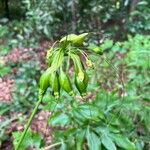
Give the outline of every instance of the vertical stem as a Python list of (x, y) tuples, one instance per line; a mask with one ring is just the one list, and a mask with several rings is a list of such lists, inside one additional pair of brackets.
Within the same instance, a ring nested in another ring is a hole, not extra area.
[(41, 98), (40, 96), (38, 101), (39, 102), (37, 102), (35, 107), (31, 115), (30, 116), (30, 117), (23, 132), (19, 141), (17, 145), (16, 150), (19, 150), (20, 145), (21, 145), (26, 134), (33, 119), (37, 111), (39, 106), (42, 101), (43, 95)]

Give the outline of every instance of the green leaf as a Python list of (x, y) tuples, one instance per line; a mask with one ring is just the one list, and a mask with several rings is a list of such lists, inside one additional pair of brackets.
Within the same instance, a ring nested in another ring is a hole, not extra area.
[(32, 136), (33, 146), (37, 147), (35, 148), (40, 148), (40, 147), (42, 143), (42, 138), (40, 134), (38, 133), (34, 133)]
[(9, 33), (9, 28), (6, 26), (0, 26), (0, 38), (4, 37), (5, 36)]
[(102, 113), (99, 109), (99, 108), (90, 104), (83, 104), (85, 105), (81, 105), (78, 107), (76, 109), (81, 116), (82, 116), (84, 120), (87, 119), (89, 119), (96, 120), (98, 117), (103, 118), (103, 114)]
[(95, 53), (102, 54), (103, 53), (103, 49), (99, 46), (95, 45), (97, 44), (91, 43), (90, 43), (88, 47), (88, 49), (94, 51)]
[(145, 125), (148, 131), (150, 132), (150, 117), (146, 114), (144, 117), (144, 119)]
[[(28, 146), (35, 147), (38, 149), (40, 148), (43, 141), (41, 135), (38, 133), (32, 133), (31, 129), (30, 128), (27, 132), (27, 134), (26, 134), (24, 139), (21, 145), (19, 150), (24, 150), (28, 148), (30, 147)], [(19, 140), (22, 133), (23, 132), (13, 132), (13, 139), (14, 137), (13, 146), (14, 144), (15, 148)]]
[(63, 141), (59, 150), (67, 150), (67, 143), (66, 145)]
[(89, 150), (100, 150), (101, 148), (101, 144), (100, 139), (94, 132), (90, 131), (89, 127), (87, 128), (86, 137)]
[[(32, 135), (31, 130), (27, 130), (29, 131), (27, 132), (23, 141), (20, 147), (20, 150), (24, 150), (28, 148), (32, 143), (30, 142), (32, 141), (31, 137)], [(13, 132), (13, 139), (14, 137), (13, 145), (16, 147), (22, 133), (23, 132)]]
[[(0, 55), (5, 55), (9, 53), (10, 49), (8, 46), (4, 45), (0, 45)], [(0, 65), (1, 67), (1, 62), (2, 60), (0, 58)]]
[(56, 113), (52, 116), (50, 116), (49, 121), (50, 125), (55, 126), (64, 126), (70, 123), (70, 118), (65, 114), (61, 112), (58, 112)]
[(4, 66), (1, 68), (0, 66), (0, 77), (2, 77), (9, 73), (11, 70), (11, 68), (9, 67)]
[(85, 138), (86, 130), (82, 129), (80, 131), (79, 129), (76, 135), (76, 149), (78, 150), (82, 150), (83, 148), (83, 143)]
[(128, 139), (128, 138), (123, 136), (123, 135), (114, 134), (110, 134), (111, 139), (120, 147), (127, 150), (133, 150), (137, 149), (135, 148), (135, 144)]
[(103, 44), (100, 46), (102, 50), (105, 50), (111, 48), (113, 45), (113, 41), (108, 39), (106, 40), (105, 40)]
[(145, 146), (144, 141), (139, 141), (137, 140), (135, 144), (136, 144), (136, 149), (139, 150), (144, 150), (144, 144)]
[(117, 150), (117, 149), (114, 143), (111, 139), (110, 137), (105, 134), (103, 135), (102, 135), (101, 139), (102, 143), (107, 150)]

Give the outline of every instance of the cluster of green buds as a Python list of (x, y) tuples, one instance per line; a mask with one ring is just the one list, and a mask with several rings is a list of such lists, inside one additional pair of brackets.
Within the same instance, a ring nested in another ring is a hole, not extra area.
[(64, 90), (65, 91), (71, 96), (75, 96), (75, 93), (73, 89), (73, 84), (71, 81), (71, 79), (67, 70), (70, 66), (70, 62), (73, 62), (74, 70), (74, 83), (81, 96), (84, 96), (86, 93), (86, 91), (88, 83), (88, 76), (86, 72), (85, 65), (81, 59), (81, 56), (84, 56), (87, 68), (88, 67), (92, 67), (93, 63), (91, 61), (88, 57), (87, 53), (83, 50), (82, 50), (84, 46), (84, 41), (88, 34), (89, 33), (84, 33), (79, 35), (71, 34), (64, 37), (59, 41), (55, 42), (52, 47), (48, 50), (47, 55), (47, 59), (48, 67), (46, 71), (41, 75), (39, 85), (39, 98), (43, 96), (49, 87), (51, 88), (53, 96), (54, 95), (57, 99), (60, 95), (60, 90)]

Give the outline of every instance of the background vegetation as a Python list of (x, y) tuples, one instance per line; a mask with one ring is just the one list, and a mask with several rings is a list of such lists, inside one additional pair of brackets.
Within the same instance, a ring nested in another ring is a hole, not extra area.
[[(65, 35), (72, 33), (78, 34), (89, 31), (90, 35), (87, 39), (86, 43), (90, 57), (96, 68), (88, 71), (90, 79), (86, 101), (84, 101), (78, 96), (74, 99), (63, 93), (59, 100), (54, 99), (48, 92), (44, 98), (43, 103), (40, 107), (38, 114), (31, 127), (22, 146), (22, 150), (29, 148), (36, 149), (79, 149), (99, 150), (102, 149), (112, 150), (116, 149), (137, 150), (149, 150), (150, 148), (150, 88), (150, 34), (150, 1), (146, 0), (63, 0), (1, 0), (0, 3), (0, 96), (0, 149), (12, 149), (20, 135), (25, 123), (37, 100), (38, 82), (40, 75), (46, 67), (45, 56), (47, 51), (55, 40), (58, 40)], [(98, 55), (92, 51), (96, 48), (100, 49), (104, 54)], [(50, 115), (51, 111), (54, 114)]]

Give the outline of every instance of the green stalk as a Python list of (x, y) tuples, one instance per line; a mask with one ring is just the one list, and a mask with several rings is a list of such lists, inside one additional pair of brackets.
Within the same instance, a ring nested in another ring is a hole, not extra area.
[(25, 128), (18, 143), (16, 149), (17, 150), (19, 150), (20, 145), (21, 145), (26, 134), (28, 130), (35, 115), (37, 111), (39, 106), (42, 101), (43, 96), (42, 96), (40, 97), (39, 98), (39, 99), (36, 104), (36, 106), (35, 106), (33, 111), (31, 115), (30, 114), (30, 118), (29, 118)]
[(50, 150), (50, 149), (62, 144), (64, 142), (60, 142), (53, 144), (45, 148), (45, 150)]

